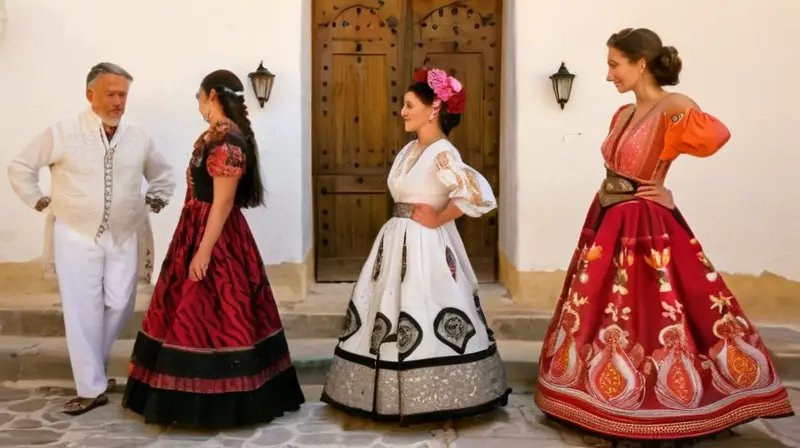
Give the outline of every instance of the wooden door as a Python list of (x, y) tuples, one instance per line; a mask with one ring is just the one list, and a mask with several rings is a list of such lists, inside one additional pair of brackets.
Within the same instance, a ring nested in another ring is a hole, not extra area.
[[(313, 20), (313, 168), (316, 234), (315, 239), (317, 282), (356, 281), (380, 228), (389, 217), (392, 203), (385, 181), (395, 155), (413, 136), (405, 133), (399, 116), (403, 97), (415, 69), (422, 66), (442, 68), (457, 76), (467, 88), (467, 109), (451, 138), (466, 162), (484, 174), (498, 194), (498, 132), (500, 41), (501, 33), (499, 22), (501, 0), (477, 0), (455, 3), (451, 0), (315, 0)], [(495, 212), (480, 219), (462, 218), (457, 222), (470, 258), (481, 282), (496, 281), (497, 220)]]
[[(499, 133), (501, 40), (502, 32), (500, 24), (502, 0), (473, 0), (454, 2), (450, 0), (411, 0), (413, 52), (413, 67), (433, 67), (445, 70), (462, 82), (466, 91), (467, 103), (459, 125), (452, 132), (450, 139), (459, 150), (465, 162), (480, 172), (487, 178), (495, 193), (499, 197)], [(465, 217), (458, 220), (457, 224), (472, 264), (481, 282), (492, 282), (497, 280), (497, 260), (498, 238), (497, 210), (479, 219)]]
[(406, 3), (401, 0), (318, 0), (314, 6), (313, 137), (313, 161), (315, 197), (317, 282), (356, 280), (380, 228), (387, 220), (391, 201), (386, 181), (392, 158), (406, 142), (399, 115), (403, 95), (410, 79), (401, 57), (405, 35), (401, 25)]

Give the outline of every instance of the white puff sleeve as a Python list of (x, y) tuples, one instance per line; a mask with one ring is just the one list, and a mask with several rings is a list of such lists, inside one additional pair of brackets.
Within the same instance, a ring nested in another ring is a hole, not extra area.
[(471, 217), (479, 217), (494, 210), (497, 206), (497, 202), (491, 187), (486, 179), (478, 172), (464, 163), (458, 151), (453, 148), (449, 148), (438, 153), (436, 157), (436, 171), (439, 179), (450, 191), (449, 196), (464, 213)]

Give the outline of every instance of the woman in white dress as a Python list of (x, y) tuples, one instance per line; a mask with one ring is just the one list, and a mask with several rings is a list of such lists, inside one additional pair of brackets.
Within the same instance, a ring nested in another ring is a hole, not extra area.
[(447, 139), (447, 135), (459, 122), (466, 98), (461, 84), (440, 69), (417, 71), (413, 84), (405, 95), (402, 113), (406, 131), (416, 133), (417, 138), (401, 150), (389, 174), (388, 185), (395, 203), (394, 215), (381, 229), (355, 287), (347, 309), (345, 322), (321, 399), (337, 409), (381, 421), (392, 421), (407, 424), (475, 415), (507, 404), (509, 390), (504, 366), (480, 305), (477, 280), (454, 222), (460, 216), (478, 217), (495, 209), (496, 201), (490, 186), (482, 175), (463, 163), (458, 151)]

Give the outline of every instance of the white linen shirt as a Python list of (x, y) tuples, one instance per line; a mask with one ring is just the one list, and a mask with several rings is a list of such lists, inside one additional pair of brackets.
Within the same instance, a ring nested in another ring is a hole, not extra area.
[[(109, 231), (115, 243), (119, 244), (141, 228), (147, 218), (147, 199), (168, 202), (175, 189), (172, 168), (158, 151), (149, 135), (140, 127), (122, 120), (111, 140), (107, 139), (102, 120), (90, 108), (77, 116), (57, 122), (32, 140), (12, 161), (8, 168), (8, 177), (14, 191), (28, 206), (33, 207), (45, 196), (39, 186), (39, 170), (49, 166), (52, 178), (50, 213), (77, 232), (91, 239), (99, 238), (104, 232)], [(147, 193), (143, 192), (143, 179), (148, 183)]]

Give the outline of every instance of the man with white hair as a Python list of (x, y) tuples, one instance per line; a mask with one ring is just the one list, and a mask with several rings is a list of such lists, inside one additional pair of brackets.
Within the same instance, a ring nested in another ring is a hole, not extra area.
[[(106, 367), (111, 348), (133, 312), (141, 260), (139, 249), (143, 229), (149, 229), (147, 208), (157, 213), (167, 204), (175, 189), (172, 170), (143, 129), (123, 119), (132, 76), (119, 66), (109, 63), (100, 63), (91, 68), (86, 80), (86, 96), (91, 106), (77, 116), (57, 122), (32, 140), (7, 168), (11, 187), (26, 204), (38, 211), (50, 208), (45, 253), (52, 253), (61, 296), (69, 355), (78, 396), (65, 405), (64, 412), (76, 416), (109, 402), (105, 392), (115, 384), (107, 378)], [(45, 196), (39, 186), (39, 170), (48, 166), (52, 179), (51, 196)], [(147, 181), (147, 192), (143, 191), (143, 181)]]

